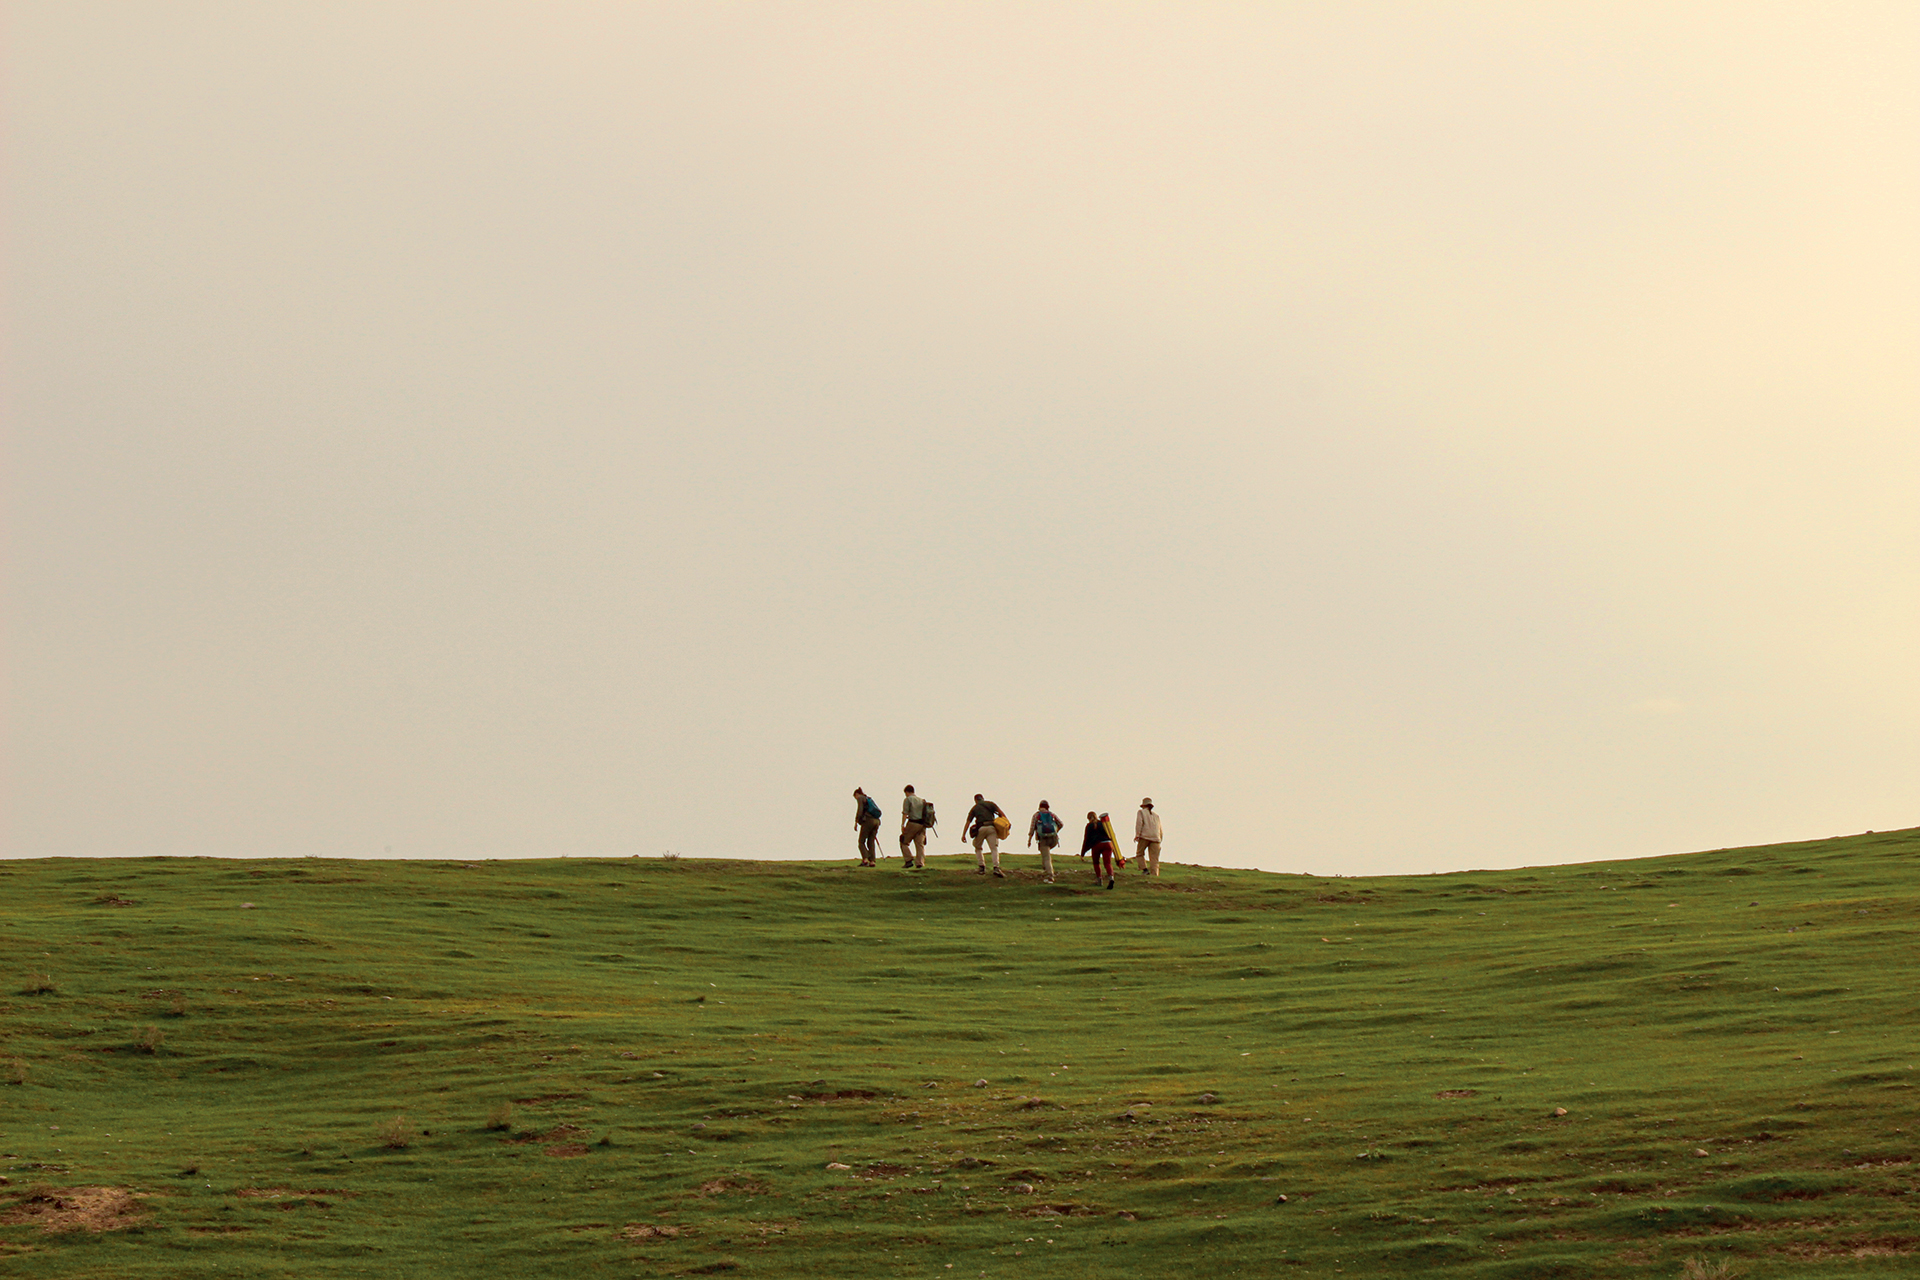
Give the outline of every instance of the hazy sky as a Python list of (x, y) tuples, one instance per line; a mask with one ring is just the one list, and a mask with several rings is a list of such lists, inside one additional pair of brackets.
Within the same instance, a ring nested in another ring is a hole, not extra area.
[(473, 4), (167, 2), (11, 4), (6, 38), (6, 852), (16, 854), (852, 856), (851, 787), (896, 804), (908, 781), (943, 805), (949, 851), (975, 790), (1024, 818), (1041, 796), (1069, 814), (1159, 802), (1170, 859), (1325, 872), (1415, 871), (1639, 855), (1920, 823), (1920, 9), (1910, 4)]

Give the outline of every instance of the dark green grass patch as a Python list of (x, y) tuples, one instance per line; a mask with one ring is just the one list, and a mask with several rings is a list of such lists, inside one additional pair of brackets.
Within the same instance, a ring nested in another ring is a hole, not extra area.
[(1751, 1276), (1901, 1276), (1915, 1263), (1916, 1038), (1904, 956), (1920, 906), (1909, 876), (1920, 844), (1913, 832), (1634, 862), (1358, 881), (1169, 866), (1162, 880), (1045, 885), (1020, 857), (1002, 882), (943, 857), (923, 876), (829, 864), (608, 860), (490, 863), (156, 860), (11, 862), (0, 874), (0, 1108), (0, 1259), (27, 1276), (1167, 1276), (1200, 1267), (1223, 1275), (1678, 1276), (1687, 1257), (1732, 1259)]

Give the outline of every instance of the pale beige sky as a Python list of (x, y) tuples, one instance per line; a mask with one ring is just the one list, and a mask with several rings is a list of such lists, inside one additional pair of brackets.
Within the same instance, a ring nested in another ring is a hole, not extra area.
[(1920, 11), (1909, 5), (272, 5), (16, 3), (7, 33), (6, 852), (450, 856), (631, 853), (783, 857), (848, 855), (855, 783), (894, 804), (911, 781), (954, 816), (981, 790), (1022, 818), (1043, 795), (1068, 814), (1159, 801), (1172, 859), (1324, 872), (1414, 871), (1626, 856), (1914, 825), (1920, 689), (1911, 650), (1920, 616)]

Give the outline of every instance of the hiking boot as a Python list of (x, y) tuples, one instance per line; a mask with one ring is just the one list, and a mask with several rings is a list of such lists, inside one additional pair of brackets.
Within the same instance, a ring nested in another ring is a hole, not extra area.
[(1106, 888), (1109, 890), (1113, 890), (1116, 886), (1116, 879), (1109, 878), (1106, 884)]
[(992, 871), (992, 875), (997, 878), (1005, 878), (1005, 874), (1003, 870), (996, 866)]

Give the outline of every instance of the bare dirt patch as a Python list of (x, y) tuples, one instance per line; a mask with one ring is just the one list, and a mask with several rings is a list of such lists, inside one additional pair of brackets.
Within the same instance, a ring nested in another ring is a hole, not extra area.
[(1469, 1098), (1478, 1096), (1479, 1091), (1472, 1089), (1448, 1089), (1435, 1092), (1436, 1099), (1458, 1099)]
[(556, 1126), (543, 1135), (529, 1135), (517, 1140), (543, 1143), (543, 1151), (547, 1156), (559, 1158), (574, 1158), (586, 1155), (590, 1149), (587, 1145), (576, 1140), (585, 1130), (573, 1124), (565, 1123)]
[(619, 1233), (622, 1238), (630, 1240), (645, 1240), (679, 1238), (685, 1230), (678, 1226), (635, 1223), (623, 1227)]
[(911, 1172), (907, 1166), (882, 1162), (876, 1162), (859, 1171), (859, 1176), (868, 1177), (896, 1177)]
[(79, 1186), (60, 1188), (29, 1188), (19, 1195), (0, 1215), (0, 1223), (12, 1225), (39, 1224), (47, 1232), (81, 1231), (98, 1232), (123, 1229), (137, 1224), (145, 1216), (145, 1207), (134, 1193), (119, 1187)]

